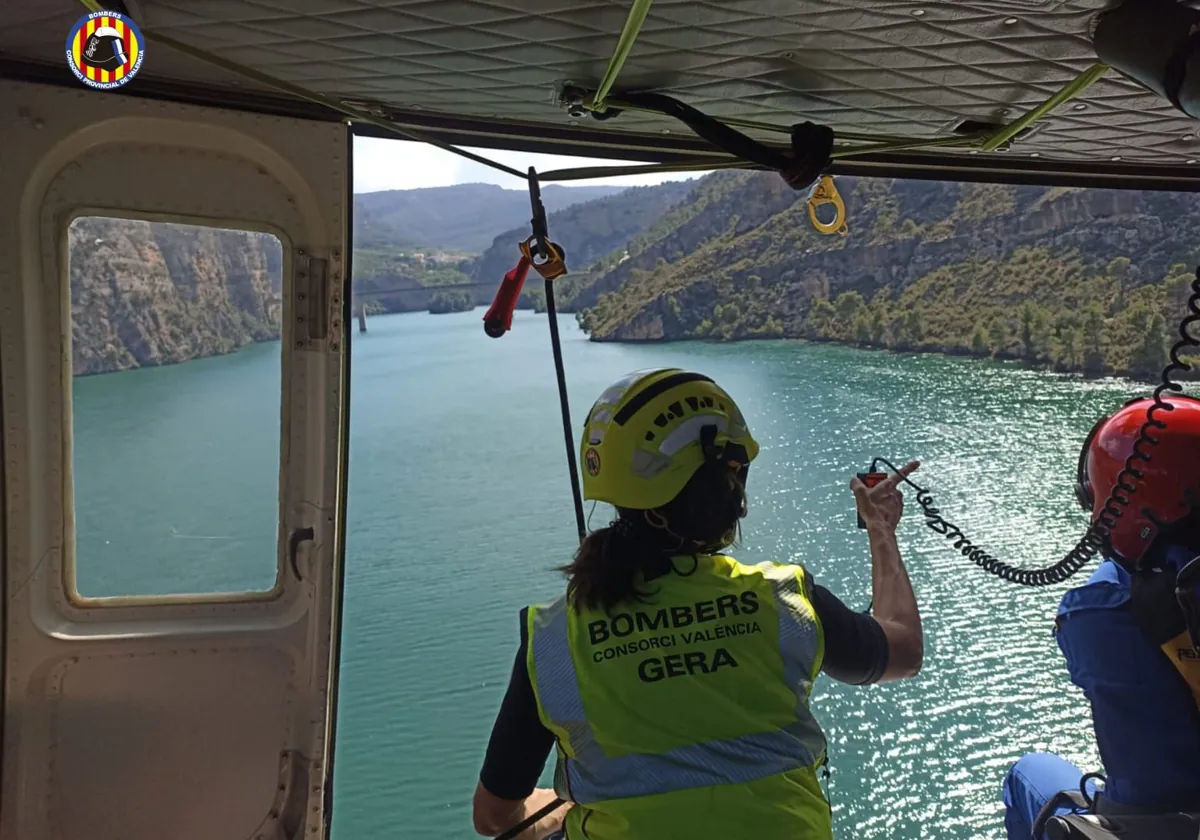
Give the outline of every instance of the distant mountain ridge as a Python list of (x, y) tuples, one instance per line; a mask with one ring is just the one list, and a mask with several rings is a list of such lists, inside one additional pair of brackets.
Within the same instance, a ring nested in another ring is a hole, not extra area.
[[(631, 241), (651, 228), (667, 211), (686, 198), (695, 186), (695, 181), (675, 181), (653, 186), (633, 187), (614, 195), (577, 204), (547, 215), (550, 238), (564, 249), (571, 279), (580, 276), (593, 269), (593, 263), (611, 254), (619, 255)], [(475, 262), (471, 271), (471, 279), (476, 282), (497, 281), (513, 266), (517, 256), (516, 245), (530, 235), (530, 226), (526, 223), (514, 227), (495, 237), (491, 245)]]
[[(523, 187), (508, 190), (497, 185), (477, 183), (443, 187), (361, 193), (355, 195), (354, 247), (365, 249), (392, 248), (433, 249), (478, 254), (486, 250), (499, 233), (529, 220), (531, 213), (528, 191)], [(542, 187), (542, 199), (548, 213), (621, 192), (625, 188), (610, 186), (564, 186), (551, 184)]]
[[(356, 293), (380, 311), (393, 312), (427, 308), (436, 292), (422, 290), (433, 286), (478, 284), (462, 290), (475, 306), (490, 303), (504, 274), (514, 266), (519, 256), (518, 244), (531, 234), (528, 219), (492, 239), (492, 246), (477, 258), (442, 254), (396, 255), (394, 249), (356, 245), (353, 274)], [(548, 212), (547, 222), (552, 240), (564, 248), (569, 274), (557, 282), (556, 291), (567, 306), (576, 288), (590, 283), (590, 269), (598, 270), (597, 261), (612, 253), (616, 260), (630, 242), (646, 233), (666, 213), (689, 195), (695, 184), (694, 180), (625, 189), (618, 193)], [(528, 306), (541, 306), (542, 291), (533, 274), (526, 287)]]

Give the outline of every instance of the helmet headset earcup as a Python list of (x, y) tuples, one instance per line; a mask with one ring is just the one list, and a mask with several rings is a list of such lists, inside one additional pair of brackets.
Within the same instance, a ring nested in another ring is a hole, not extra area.
[(1093, 426), (1086, 437), (1081, 448), (1078, 459), (1075, 486), (1075, 492), (1077, 500), (1083, 510), (1090, 513), (1093, 509), (1095, 504), (1093, 489), (1087, 473), (1087, 460), (1092, 444), (1100, 430), (1112, 415), (1104, 415)]

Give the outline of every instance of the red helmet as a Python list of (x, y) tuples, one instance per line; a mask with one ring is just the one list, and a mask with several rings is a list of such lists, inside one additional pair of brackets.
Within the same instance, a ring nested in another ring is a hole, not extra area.
[[(1173, 408), (1154, 412), (1154, 421), (1164, 423), (1166, 428), (1151, 428), (1147, 434), (1159, 441), (1158, 446), (1144, 442), (1137, 448), (1150, 456), (1149, 462), (1135, 457), (1131, 467), (1142, 474), (1140, 478), (1127, 475), (1121, 488), (1117, 488), (1118, 479), (1134, 449), (1153, 399), (1138, 398), (1128, 402), (1114, 414), (1098, 421), (1086, 439), (1079, 457), (1076, 491), (1081, 505), (1090, 512), (1093, 525), (1103, 517), (1105, 502), (1116, 488), (1118, 498), (1129, 498), (1129, 505), (1113, 504), (1104, 520), (1110, 525), (1109, 545), (1115, 558), (1136, 567), (1162, 526), (1177, 522), (1200, 506), (1200, 399), (1172, 394), (1161, 399)], [(1119, 517), (1110, 516), (1113, 510), (1122, 511)]]

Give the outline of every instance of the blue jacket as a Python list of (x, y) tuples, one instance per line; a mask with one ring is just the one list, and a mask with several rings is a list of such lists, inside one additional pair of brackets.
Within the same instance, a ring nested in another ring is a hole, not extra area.
[[(1130, 579), (1128, 573), (1112, 561), (1104, 561), (1086, 585), (1067, 591), (1059, 607), (1057, 641), (1065, 656), (1072, 681), (1083, 690), (1091, 705), (1095, 736), (1108, 781), (1106, 796), (1117, 804), (1168, 810), (1200, 808), (1200, 711), (1188, 687), (1161, 649), (1144, 636), (1134, 619), (1130, 605)], [(1191, 559), (1194, 552), (1169, 551), (1165, 561), (1176, 566)]]

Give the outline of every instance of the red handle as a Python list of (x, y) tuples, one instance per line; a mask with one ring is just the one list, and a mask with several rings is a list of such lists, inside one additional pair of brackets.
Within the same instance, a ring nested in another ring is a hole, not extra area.
[[(889, 476), (885, 473), (868, 472), (864, 473), (857, 473), (858, 479), (864, 483), (869, 488), (874, 487)], [(859, 514), (857, 520), (858, 528), (866, 529), (866, 523)]]
[(492, 338), (502, 337), (511, 327), (514, 311), (531, 264), (526, 257), (522, 256), (515, 267), (504, 276), (491, 306), (483, 317), (485, 332)]
[(859, 473), (858, 478), (869, 488), (874, 487), (888, 477), (888, 473), (875, 473)]

